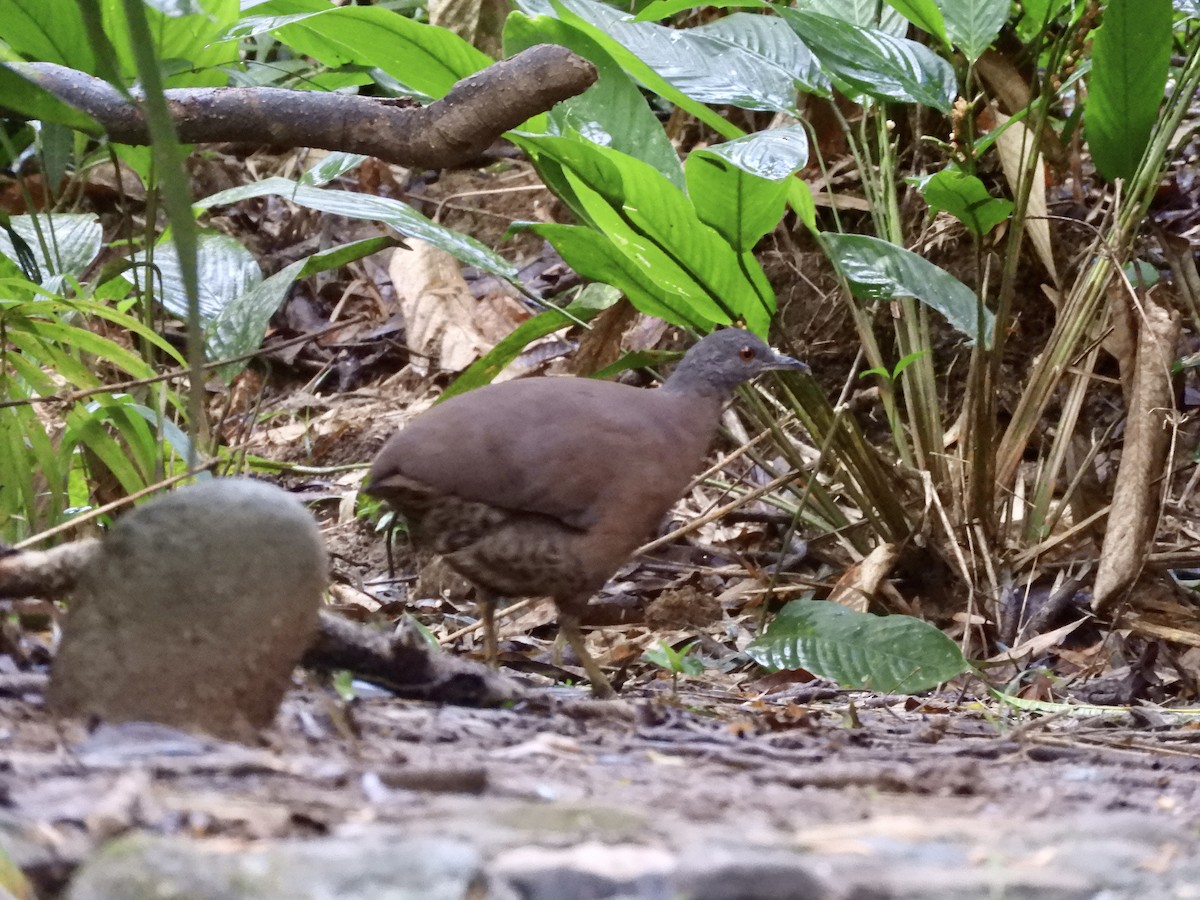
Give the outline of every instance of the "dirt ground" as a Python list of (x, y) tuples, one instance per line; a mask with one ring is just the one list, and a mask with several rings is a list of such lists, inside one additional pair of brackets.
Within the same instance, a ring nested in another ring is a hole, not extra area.
[[(300, 673), (273, 730), (258, 748), (220, 744), (149, 726), (106, 727), (95, 732), (52, 722), (44, 705), (44, 653), (0, 674), (0, 848), (30, 878), (40, 897), (318, 897), (527, 900), (800, 900), (804, 898), (1200, 898), (1200, 715), (1148, 706), (1019, 711), (994, 700), (975, 679), (922, 699), (853, 694), (816, 682), (764, 677), (736, 657), (762, 618), (761, 564), (808, 552), (802, 571), (776, 588), (782, 597), (835, 581), (848, 564), (798, 540), (781, 552), (781, 530), (742, 523), (710, 526), (699, 539), (621, 573), (592, 606), (592, 643), (604, 665), (629, 670), (619, 700), (595, 703), (582, 689), (552, 686), (578, 671), (552, 659), (553, 610), (536, 606), (505, 622), (505, 660), (530, 691), (507, 708), (479, 710), (398, 700), (364, 684), (339, 694), (324, 676)], [(249, 449), (263, 458), (327, 470), (286, 477), (322, 518), (334, 560), (334, 603), (342, 612), (394, 621), (406, 613), (457, 652), (472, 650), (474, 610), (462, 591), (406, 558), (397, 579), (387, 579), (383, 541), (343, 501), (362, 474), (337, 468), (365, 463), (391, 431), (446, 382), (387, 370), (398, 358), (358, 350), (338, 371), (345, 383), (328, 395), (285, 389), (268, 397)], [(554, 218), (549, 195), (519, 172), (504, 188), (517, 208), (474, 209), (469, 195), (492, 188), (494, 180), (469, 173), (419, 187), (448, 224), (496, 245), (513, 218)], [(842, 313), (820, 300), (811, 281), (799, 278), (780, 290), (783, 329), (807, 354), (832, 396), (855, 351)], [(678, 685), (639, 658), (658, 639), (676, 647), (698, 635), (711, 669)], [(1065, 677), (1111, 657), (1098, 635), (1082, 627), (1046, 679)], [(390, 310), (396, 294), (387, 272), (373, 262), (356, 271), (378, 313)], [(324, 298), (301, 290), (289, 303), (287, 332)], [(377, 317), (359, 333), (362, 343), (400, 341)], [(266, 229), (257, 229), (265, 256), (288, 261)], [(681, 518), (696, 514), (712, 497), (685, 497)], [(1027, 687), (1037, 697), (1037, 660), (1026, 660)], [(376, 880), (346, 884), (350, 874), (369, 872)], [(468, 289), (490, 297), (485, 278)], [(522, 259), (543, 252), (530, 243)]]
[[(658, 897), (651, 883), (608, 865), (619, 850), (639, 865), (691, 872), (744, 872), (736, 897), (1188, 897), (1200, 888), (1196, 834), (1200, 819), (1200, 731), (1195, 718), (1113, 711), (1086, 716), (1029, 716), (954, 695), (915, 699), (860, 696), (810, 684), (759, 697), (684, 684), (676, 696), (665, 679), (629, 690), (616, 702), (594, 702), (576, 688), (540, 688), (508, 709), (478, 710), (399, 701), (361, 685), (357, 698), (345, 703), (326, 685), (311, 683), (292, 691), (267, 746), (254, 749), (209, 742), (142, 725), (59, 733), (46, 716), (36, 681), (8, 682), (0, 709), (0, 830), (10, 851), (45, 896), (53, 896), (102, 843), (132, 833), (186, 837), (193, 846), (227, 857), (298, 839), (314, 845), (361, 828), (466, 844), (478, 850), (489, 893), (461, 895), (502, 897), (506, 885), (522, 897)], [(781, 887), (765, 877), (780, 867), (789, 874)], [(602, 884), (578, 880), (598, 867)], [(224, 896), (183, 891), (159, 896)]]

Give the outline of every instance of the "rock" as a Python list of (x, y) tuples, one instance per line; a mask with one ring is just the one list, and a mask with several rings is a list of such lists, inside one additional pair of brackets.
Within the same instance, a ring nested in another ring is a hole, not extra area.
[(317, 525), (303, 505), (279, 487), (246, 479), (217, 479), (193, 485), (152, 501), (121, 518), (104, 540), (95, 564), (82, 573), (72, 597), (61, 644), (53, 666), (48, 699), (58, 715), (94, 717), (111, 722), (147, 720), (245, 742), (273, 720), (293, 670), (314, 636), (321, 594), (326, 585), (326, 555)]
[(135, 834), (111, 843), (79, 869), (66, 894), (67, 900), (127, 900), (134, 897), (152, 897), (158, 900), (330, 900), (347, 897), (356, 900), (516, 900), (512, 893), (487, 891), (481, 855), (467, 844), (449, 839), (399, 837), (394, 829), (381, 829), (377, 833), (303, 841), (285, 841), (257, 850), (236, 849), (234, 842), (202, 842)]

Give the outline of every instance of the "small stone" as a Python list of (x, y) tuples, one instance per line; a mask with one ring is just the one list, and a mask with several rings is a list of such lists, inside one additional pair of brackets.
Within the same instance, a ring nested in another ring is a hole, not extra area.
[(108, 722), (151, 721), (237, 740), (252, 740), (259, 729), (271, 725), (294, 668), (313, 639), (321, 596), (327, 582), (325, 549), (316, 523), (300, 502), (279, 487), (247, 479), (217, 479), (193, 485), (156, 499), (121, 518), (104, 539), (97, 562), (82, 573), (70, 603), (63, 639), (53, 666), (49, 696), (52, 709), (59, 715), (94, 717)]
[(138, 834), (109, 843), (78, 870), (65, 896), (69, 900), (127, 900), (134, 897), (152, 897), (158, 900), (323, 900), (327, 898), (352, 898), (356, 900), (516, 900), (510, 892), (488, 890), (479, 853), (464, 843), (448, 839), (406, 838), (389, 828), (374, 833), (300, 841), (285, 841), (255, 850), (233, 849), (231, 842), (203, 842)]

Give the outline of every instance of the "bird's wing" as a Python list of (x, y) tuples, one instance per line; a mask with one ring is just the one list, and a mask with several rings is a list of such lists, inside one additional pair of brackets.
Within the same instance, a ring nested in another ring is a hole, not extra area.
[(509, 509), (551, 516), (571, 526), (585, 530), (597, 521), (603, 502), (641, 495), (651, 498), (680, 491), (704, 455), (716, 417), (708, 428), (690, 424), (698, 417), (684, 400), (609, 382), (571, 379), (569, 390), (552, 378), (538, 378), (481, 388), (441, 404), (417, 417), (387, 443), (371, 473), (371, 482), (395, 473), (419, 481), (436, 491)]

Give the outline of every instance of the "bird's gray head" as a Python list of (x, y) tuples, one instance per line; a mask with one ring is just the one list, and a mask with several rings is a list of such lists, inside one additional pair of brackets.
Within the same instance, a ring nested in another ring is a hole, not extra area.
[(809, 367), (799, 360), (777, 353), (756, 336), (748, 332), (732, 328), (715, 332), (705, 337), (688, 351), (664, 384), (663, 389), (681, 393), (690, 393), (711, 396), (729, 397), (738, 385), (768, 370), (784, 370), (807, 371)]

